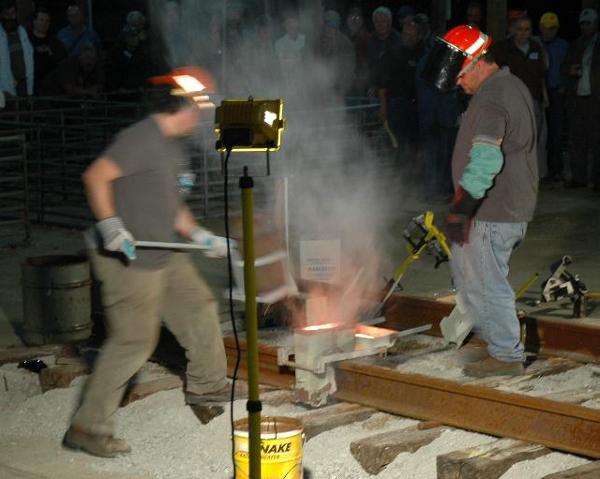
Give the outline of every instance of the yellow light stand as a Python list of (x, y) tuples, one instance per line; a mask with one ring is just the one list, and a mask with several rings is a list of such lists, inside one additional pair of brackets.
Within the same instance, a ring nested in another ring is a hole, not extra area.
[(261, 479), (261, 451), (260, 447), (261, 417), (262, 406), (259, 395), (258, 340), (258, 326), (256, 296), (256, 283), (253, 223), (253, 179), (247, 173), (247, 167), (244, 167), (244, 175), (240, 177), (239, 184), (242, 194), (242, 215), (244, 258), (244, 283), (247, 351), (248, 397), (247, 405), (248, 417), (249, 445), (249, 479)]
[[(247, 407), (248, 415), (249, 479), (261, 479), (261, 415), (262, 405), (259, 394), (258, 331), (253, 221), (253, 191), (254, 183), (245, 165), (239, 184), (242, 194), (242, 215), (244, 266), (244, 282), (248, 380), (248, 396)], [(282, 99), (270, 100), (256, 100), (250, 97), (246, 100), (228, 99), (222, 101), (215, 113), (215, 131), (217, 135), (216, 149), (222, 153), (227, 152), (227, 159), (231, 152), (266, 152), (268, 165), (269, 152), (279, 150), (285, 122), (283, 116), (283, 103)]]

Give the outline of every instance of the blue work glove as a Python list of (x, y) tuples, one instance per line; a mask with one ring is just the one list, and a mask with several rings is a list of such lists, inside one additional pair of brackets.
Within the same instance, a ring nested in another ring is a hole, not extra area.
[(469, 234), (472, 220), (482, 200), (473, 198), (467, 191), (460, 187), (455, 194), (445, 221), (444, 231), (449, 241), (457, 244), (461, 246), (469, 241)]
[(130, 232), (125, 227), (121, 218), (117, 216), (113, 216), (102, 220), (97, 223), (96, 226), (103, 240), (103, 246), (107, 251), (122, 252), (128, 259), (132, 260), (136, 259), (136, 253), (134, 243), (134, 239)]
[[(228, 239), (224, 237), (218, 236), (206, 229), (201, 227), (197, 227), (189, 234), (192, 242), (203, 247), (204, 252), (207, 257), (216, 258), (221, 258), (227, 256), (227, 245)], [(233, 249), (236, 245), (234, 240), (229, 240), (230, 246)]]

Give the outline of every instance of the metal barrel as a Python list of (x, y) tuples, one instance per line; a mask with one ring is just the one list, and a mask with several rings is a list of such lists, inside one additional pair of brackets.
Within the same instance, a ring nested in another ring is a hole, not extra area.
[(23, 305), (23, 324), (21, 333), (23, 342), (28, 345), (39, 345), (51, 343), (60, 343), (83, 340), (89, 337), (92, 329), (91, 312), (91, 282), (89, 262), (85, 256), (69, 255), (51, 255), (49, 256), (29, 257), (21, 264)]

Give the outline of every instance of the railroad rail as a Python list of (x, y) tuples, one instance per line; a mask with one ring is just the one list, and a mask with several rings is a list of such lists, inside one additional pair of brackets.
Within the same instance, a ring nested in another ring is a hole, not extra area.
[[(344, 361), (336, 365), (337, 399), (359, 404), (392, 413), (503, 437), (525, 440), (559, 450), (578, 454), (593, 458), (600, 458), (600, 410), (582, 406), (576, 403), (500, 390), (495, 387), (502, 386), (502, 379), (490, 380), (456, 381), (395, 370), (393, 360), (389, 357), (381, 359)], [(571, 359), (596, 363), (600, 358), (600, 325), (576, 320), (563, 321), (549, 318), (524, 316), (521, 320), (526, 335), (528, 351), (543, 356), (556, 356), (572, 358), (563, 360), (558, 359), (545, 367), (532, 365), (525, 371), (533, 378), (565, 372), (580, 365)], [(434, 325), (431, 334), (439, 334), (438, 323), (454, 305), (425, 298), (395, 295), (385, 311), (386, 319), (385, 327), (403, 329), (429, 323)], [(277, 366), (277, 345), (261, 344), (259, 348), (260, 372), (261, 382), (283, 388), (292, 387), (294, 382), (293, 370)], [(232, 338), (226, 338), (225, 343), (231, 372), (235, 359), (235, 344)], [(245, 378), (245, 343), (241, 340), (242, 353), (239, 376)]]

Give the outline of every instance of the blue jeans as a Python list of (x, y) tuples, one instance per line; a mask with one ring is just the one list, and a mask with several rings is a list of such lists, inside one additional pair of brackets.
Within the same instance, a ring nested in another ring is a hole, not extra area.
[(469, 242), (461, 246), (453, 243), (450, 264), (455, 287), (464, 305), (465, 312), (475, 323), (473, 330), (488, 343), (488, 353), (496, 359), (507, 362), (517, 362), (523, 360), (524, 347), (520, 340), (520, 325), (516, 315), (515, 296), (507, 278), (509, 270), (508, 265), (511, 254), (525, 236), (528, 223), (499, 223), (474, 221), (470, 231)]

